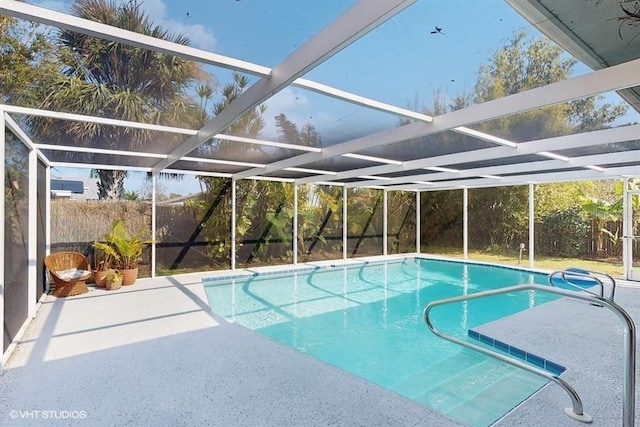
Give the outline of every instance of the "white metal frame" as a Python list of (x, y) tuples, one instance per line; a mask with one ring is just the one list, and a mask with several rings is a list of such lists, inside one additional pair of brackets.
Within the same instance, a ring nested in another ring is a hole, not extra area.
[(388, 190), (384, 188), (383, 193), (383, 255), (388, 255)]
[(347, 248), (348, 240), (348, 229), (347, 225), (348, 211), (347, 204), (348, 189), (345, 187), (343, 187), (343, 198), (342, 213), (343, 243), (343, 260), (346, 260), (348, 256), (348, 246)]
[[(179, 160), (194, 162), (235, 164), (249, 168), (234, 174), (220, 174), (211, 176), (233, 176), (237, 179), (248, 178), (278, 179), (276, 177), (264, 178), (263, 174), (283, 170), (305, 170), (304, 164), (336, 156), (365, 157), (357, 151), (449, 130), (494, 143), (496, 147), (464, 153), (401, 162), (391, 159), (367, 159), (387, 164), (329, 175), (322, 173), (295, 180), (298, 184), (341, 180), (361, 176), (375, 177), (380, 174), (424, 168), (445, 166), (457, 157), (468, 156), (468, 161), (520, 155), (527, 152), (548, 157), (561, 162), (553, 150), (566, 149), (578, 139), (573, 135), (538, 141), (534, 144), (516, 143), (471, 129), (467, 125), (601, 93), (640, 85), (640, 59), (602, 69), (570, 79), (434, 117), (387, 104), (299, 77), (412, 4), (414, 0), (396, 0), (385, 2), (361, 0), (301, 46), (274, 68), (270, 68), (109, 26), (40, 7), (8, 0), (0, 0), (0, 12), (13, 16), (155, 51), (258, 76), (259, 80), (219, 115), (200, 130), (184, 129), (10, 106), (2, 106), (6, 111), (17, 114), (40, 115), (66, 120), (78, 120), (184, 134), (189, 137), (186, 142), (171, 152), (161, 154), (135, 153), (124, 150), (94, 150), (82, 147), (66, 147), (66, 149), (116, 155), (157, 157), (159, 162), (152, 168), (125, 168), (131, 170), (160, 172)], [(414, 123), (325, 148), (305, 147), (228, 135), (219, 133), (240, 114), (265, 100), (289, 84), (347, 102), (413, 119)], [(209, 138), (215, 138), (306, 151), (302, 154), (269, 164), (260, 164), (214, 159), (184, 158), (190, 151)], [(545, 15), (543, 8), (523, 0), (509, 0), (510, 5), (533, 22), (545, 33), (595, 68), (603, 68), (590, 50), (565, 33), (562, 23), (552, 19), (541, 22), (533, 18)], [(350, 184), (350, 186), (385, 187), (389, 189), (430, 189), (445, 189), (453, 187), (441, 183), (452, 176), (424, 173), (405, 178), (378, 179)], [(486, 177), (457, 183), (469, 187), (494, 186), (494, 182), (485, 179), (490, 176), (498, 179), (501, 173), (525, 173), (528, 165), (509, 165), (504, 167), (458, 172), (470, 178)], [(602, 171), (602, 161), (615, 162), (615, 155), (567, 159), (568, 164), (592, 170), (594, 179), (603, 171), (603, 177), (620, 175), (624, 170)], [(635, 129), (625, 129), (618, 133), (610, 129), (610, 142), (600, 139), (599, 144), (611, 143), (616, 138), (636, 139), (638, 134)], [(562, 168), (562, 163), (549, 162), (537, 162), (533, 168)], [(554, 174), (554, 180), (574, 179), (573, 175)], [(83, 165), (92, 168), (108, 168), (110, 165)], [(592, 136), (587, 133), (580, 138), (584, 144)], [(411, 183), (429, 181), (420, 188)], [(60, 166), (79, 166), (71, 163), (56, 163)], [(509, 185), (518, 180), (500, 182)], [(638, 153), (629, 152), (630, 156), (638, 157)], [(42, 149), (55, 149), (43, 144)], [(542, 143), (547, 143), (549, 147), (545, 150)], [(602, 136), (601, 131), (592, 134)]]
[[(37, 219), (37, 160), (41, 157), (47, 167), (47, 193), (50, 189), (49, 176), (48, 170), (50, 166), (46, 158), (38, 150), (31, 140), (4, 110), (0, 107), (0, 156), (2, 161), (0, 167), (0, 175), (4, 181), (6, 170), (6, 147), (5, 130), (11, 131), (28, 151), (27, 161), (28, 171), (28, 187), (27, 200), (28, 208), (27, 219), (28, 225), (27, 248), (27, 316), (6, 351), (2, 352), (0, 359), (0, 374), (2, 374), (6, 362), (14, 350), (17, 342), (22, 336), (31, 320), (35, 317), (38, 305), (36, 298), (38, 281), (37, 270), (37, 232), (38, 228)], [(5, 319), (4, 302), (5, 288), (4, 244), (1, 245), (0, 252), (0, 324), (4, 325)], [(5, 219), (5, 200), (0, 207), (0, 219), (4, 225)], [(49, 224), (45, 230), (46, 253), (49, 249)], [(48, 218), (50, 214), (49, 196), (47, 196), (45, 210)], [(3, 243), (6, 237), (3, 226), (0, 231)]]
[(623, 266), (624, 278), (628, 280), (633, 280), (640, 281), (640, 269), (633, 269), (633, 241), (640, 236), (634, 236), (633, 223), (633, 215), (632, 198), (635, 196), (640, 197), (640, 190), (629, 190), (629, 184), (632, 178), (629, 176), (625, 176), (623, 182), (624, 185), (623, 198)]
[[(120, 29), (14, 0), (0, 0), (0, 13), (154, 51), (257, 76), (257, 81), (211, 121), (200, 129), (188, 129), (58, 112), (0, 104), (0, 146), (3, 158), (0, 175), (4, 176), (5, 127), (10, 129), (29, 149), (29, 230), (37, 230), (37, 158), (42, 159), (47, 166), (46, 216), (50, 217), (50, 168), (54, 166), (152, 172), (152, 238), (156, 236), (156, 189), (158, 173), (165, 172), (231, 178), (231, 269), (236, 270), (236, 188), (238, 179), (260, 179), (294, 183), (293, 264), (297, 263), (298, 185), (310, 183), (342, 186), (343, 259), (348, 259), (348, 190), (354, 186), (383, 189), (383, 254), (388, 254), (388, 192), (396, 190), (416, 190), (416, 252), (421, 252), (421, 192), (463, 188), (463, 256), (468, 257), (468, 188), (529, 184), (529, 267), (534, 263), (534, 183), (602, 179), (636, 175), (640, 161), (640, 150), (570, 158), (559, 156), (555, 151), (638, 140), (640, 136), (640, 124), (585, 133), (517, 143), (469, 128), (473, 124), (607, 92), (622, 90), (640, 85), (640, 59), (605, 68), (588, 47), (563, 31), (563, 26), (534, 2), (522, 0), (507, 0), (510, 5), (534, 22), (536, 26), (596, 70), (580, 76), (434, 117), (395, 106), (306, 79), (304, 75), (330, 57), (413, 4), (416, 0), (361, 0), (272, 68)], [(407, 125), (357, 138), (325, 148), (310, 147), (224, 134), (224, 130), (240, 116), (290, 85), (370, 109), (398, 115), (415, 120)], [(168, 153), (153, 153), (33, 143), (8, 114), (43, 117), (173, 133), (187, 136), (186, 141)], [(494, 147), (459, 153), (400, 161), (361, 154), (364, 150), (445, 132), (452, 131), (495, 144)], [(303, 152), (269, 164), (188, 156), (195, 148), (212, 138)], [(42, 150), (57, 150), (158, 159), (153, 167), (132, 167), (92, 163), (50, 162)], [(452, 171), (449, 165), (525, 155), (534, 154), (547, 158), (538, 162), (512, 164)], [(375, 165), (355, 170), (336, 172), (313, 167), (312, 163), (337, 156), (349, 157), (369, 162)], [(28, 246), (29, 270), (29, 317), (35, 312), (35, 287), (37, 282), (35, 234), (30, 232)], [(632, 276), (630, 253), (630, 193), (625, 186), (625, 278)], [(223, 164), (246, 168), (234, 174), (196, 170), (200, 164)], [(0, 322), (4, 323), (4, 265), (0, 263)], [(282, 170), (311, 174), (299, 179), (265, 176)], [(193, 170), (170, 169), (177, 160), (193, 163)], [(390, 178), (382, 175), (416, 170), (414, 175)], [(156, 245), (152, 244), (152, 278), (155, 274)], [(46, 226), (46, 252), (50, 252), (50, 227)], [(360, 181), (351, 183), (339, 182), (359, 177)], [(0, 219), (4, 220), (4, 204), (0, 209)], [(622, 163), (634, 163), (634, 166), (615, 166)]]
[(529, 229), (528, 233), (529, 239), (528, 249), (529, 255), (529, 267), (532, 268), (534, 267), (535, 257), (535, 196), (535, 189), (534, 184), (529, 184)]
[[(348, 190), (354, 186), (383, 189), (383, 254), (388, 255), (388, 191), (416, 190), (416, 252), (421, 253), (421, 192), (463, 188), (463, 257), (468, 259), (468, 188), (529, 184), (529, 267), (533, 267), (535, 258), (534, 183), (603, 179), (625, 177), (623, 262), (625, 279), (640, 280), (633, 268), (630, 196), (640, 194), (627, 188), (628, 176), (638, 175), (640, 150), (568, 158), (557, 155), (556, 151), (640, 140), (640, 124), (518, 143), (471, 129), (470, 125), (606, 92), (623, 90), (640, 85), (640, 59), (605, 68), (591, 49), (564, 31), (565, 27), (535, 2), (527, 0), (507, 0), (510, 5), (534, 22), (535, 26), (597, 71), (435, 117), (395, 106), (306, 79), (304, 75), (330, 57), (413, 4), (416, 0), (361, 0), (292, 53), (276, 67), (272, 68), (120, 29), (14, 0), (0, 0), (0, 13), (139, 47), (257, 76), (258, 80), (202, 129), (179, 128), (0, 104), (0, 176), (5, 176), (5, 128), (9, 129), (29, 148), (28, 283), (27, 319), (17, 335), (22, 334), (37, 309), (37, 162), (41, 158), (46, 164), (46, 217), (51, 215), (50, 188), (51, 166), (152, 172), (151, 276), (156, 277), (156, 228), (157, 176), (163, 172), (231, 178), (231, 270), (236, 270), (236, 251), (237, 179), (256, 179), (294, 183), (293, 265), (298, 263), (298, 192), (300, 184), (317, 183), (342, 186), (343, 259), (348, 259)], [(290, 85), (366, 108), (410, 118), (413, 122), (408, 125), (361, 137), (325, 148), (310, 147), (225, 134), (225, 129), (239, 117)], [(8, 114), (45, 117), (185, 135), (187, 140), (169, 153), (153, 153), (34, 143)], [(445, 132), (450, 131), (495, 144), (494, 147), (459, 153), (400, 161), (361, 154), (364, 150)], [(193, 150), (211, 138), (302, 152), (294, 156), (268, 164), (188, 156)], [(93, 163), (51, 162), (42, 151), (60, 150), (107, 155), (158, 159), (153, 167), (133, 167)], [(533, 154), (547, 158), (541, 161), (452, 171), (450, 165), (526, 155)], [(313, 167), (312, 163), (338, 156), (360, 159), (374, 164), (360, 169), (336, 172)], [(198, 171), (199, 165), (224, 164), (243, 169), (236, 173)], [(4, 264), (0, 261), (0, 324), (4, 324)], [(299, 179), (265, 176), (280, 171), (311, 174)], [(50, 253), (51, 231), (48, 221), (45, 228), (46, 253)], [(170, 166), (179, 161), (189, 162), (193, 170), (181, 170)], [(0, 359), (0, 375), (13, 348), (13, 343)], [(383, 175), (414, 170), (413, 175), (389, 178)], [(5, 207), (0, 205), (0, 220), (5, 221)], [(358, 177), (362, 180), (352, 183), (339, 182)], [(5, 260), (3, 244), (0, 248), (0, 260)], [(4, 228), (0, 228), (0, 235), (5, 239)], [(634, 166), (616, 166), (627, 162)]]
[[(233, 101), (213, 119), (203, 126), (196, 136), (191, 137), (180, 146), (170, 153), (168, 159), (162, 160), (153, 168), (155, 172), (166, 168), (183, 156), (187, 154), (216, 134), (224, 130), (238, 117), (257, 106), (292, 83), (294, 80), (321, 63), (374, 28), (412, 4), (416, 0), (390, 0), (383, 2), (372, 0), (362, 0), (354, 5), (314, 36), (295, 50), (271, 71), (269, 75), (261, 78)], [(236, 179), (256, 175), (254, 169), (235, 175)]]
[(464, 186), (463, 191), (463, 258), (468, 260), (468, 233), (469, 226), (468, 201), (468, 188)]
[[(0, 246), (0, 323), (4, 329), (5, 315), (5, 302), (4, 298), (5, 292), (5, 268), (4, 261), (5, 257), (4, 250), (4, 243)], [(5, 155), (6, 140), (5, 135), (5, 130), (6, 126), (5, 121), (5, 114), (0, 109), (0, 157), (2, 160), (0, 163), (0, 175), (4, 181), (5, 173), (5, 164), (6, 160)], [(3, 351), (0, 360), (0, 374), (3, 373), (5, 363), (9, 356)], [(3, 225), (5, 222), (5, 202), (0, 204), (0, 220)], [(0, 227), (0, 236), (4, 242), (5, 238), (5, 232), (4, 227)]]
[(416, 190), (416, 253), (421, 253), (421, 192)]
[(292, 232), (293, 236), (292, 248), (293, 252), (293, 264), (296, 265), (298, 264), (298, 194), (299, 186), (296, 184), (294, 184), (294, 195), (293, 206), (294, 204)]

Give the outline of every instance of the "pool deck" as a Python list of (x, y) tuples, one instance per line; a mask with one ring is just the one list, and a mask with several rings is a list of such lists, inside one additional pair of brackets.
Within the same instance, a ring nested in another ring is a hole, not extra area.
[[(480, 332), (567, 367), (561, 378), (568, 382), (577, 392), (582, 400), (585, 412), (593, 417), (593, 426), (622, 426), (622, 407), (624, 360), (623, 341), (623, 324), (613, 312), (603, 307), (598, 307), (576, 300), (563, 298), (474, 329)], [(540, 425), (559, 426), (585, 425), (567, 417), (562, 409), (572, 406), (570, 398), (558, 385), (551, 383), (535, 394), (518, 408), (505, 416), (495, 425), (504, 427)], [(631, 315), (636, 325), (640, 325), (640, 288), (638, 283), (619, 281), (615, 298), (616, 303)], [(640, 425), (640, 396), (636, 396), (636, 425)], [(636, 384), (640, 384), (640, 375), (636, 371)], [(539, 424), (536, 420), (542, 415), (545, 421)]]
[[(88, 294), (66, 298), (46, 296), (0, 377), (0, 426), (199, 426), (459, 426), (458, 422), (383, 388), (275, 342), (241, 326), (230, 323), (211, 312), (201, 280), (215, 274), (205, 273), (152, 279), (139, 279), (135, 285), (115, 292), (92, 288)], [(577, 388), (596, 426), (620, 425), (622, 380), (621, 353), (622, 332), (615, 317), (602, 309), (563, 299), (479, 328), (482, 332), (569, 367), (563, 377)], [(502, 426), (583, 425), (564, 416), (563, 408), (571, 404), (560, 388), (551, 383), (496, 424)], [(616, 300), (640, 322), (640, 289), (621, 285)]]
[[(68, 298), (47, 296), (0, 377), (0, 425), (5, 426), (194, 426), (426, 426), (456, 426), (460, 424), (415, 402), (277, 343), (241, 326), (227, 322), (210, 311), (201, 280), (212, 275), (208, 273), (153, 279), (139, 279), (135, 285), (115, 291), (91, 288), (90, 293)], [(44, 414), (35, 411), (55, 411)]]

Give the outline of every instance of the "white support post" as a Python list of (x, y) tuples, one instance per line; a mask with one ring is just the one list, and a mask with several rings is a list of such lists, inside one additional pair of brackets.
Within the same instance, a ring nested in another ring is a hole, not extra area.
[(633, 228), (631, 202), (630, 198), (632, 197), (629, 191), (629, 178), (624, 176), (623, 183), (623, 252), (622, 256), (623, 260), (623, 277), (626, 281), (631, 279), (631, 271), (633, 263), (632, 257), (633, 233)]
[(421, 216), (420, 212), (421, 208), (421, 192), (417, 190), (416, 195), (416, 252), (419, 253), (421, 252)]
[(232, 177), (231, 194), (231, 270), (236, 270), (236, 179)]
[[(5, 308), (4, 293), (5, 285), (5, 264), (4, 243), (0, 247), (0, 324), (4, 329), (5, 315)], [(4, 112), (0, 111), (0, 176), (2, 178), (4, 188), (5, 166), (5, 118)], [(0, 223), (5, 224), (5, 202), (3, 198), (3, 201), (0, 205)], [(2, 350), (0, 360), (0, 376), (3, 372), (4, 366), (4, 345), (2, 345)], [(5, 228), (3, 225), (0, 229), (0, 240), (4, 242), (5, 238)]]
[(294, 192), (293, 196), (294, 198), (293, 202), (294, 206), (293, 215), (293, 249), (292, 247), (293, 253), (293, 263), (295, 266), (298, 262), (298, 241), (297, 243), (298, 235), (298, 185), (294, 183)]
[(384, 188), (383, 193), (383, 255), (388, 255), (388, 190)]
[[(45, 186), (46, 190), (45, 203), (45, 214), (44, 212), (45, 220), (45, 256), (51, 254), (51, 166), (47, 164), (45, 172), (45, 178), (46, 182)], [(49, 285), (47, 282), (47, 293), (49, 290)]]
[(528, 249), (529, 253), (529, 268), (534, 268), (535, 250), (535, 193), (534, 184), (529, 184), (529, 245)]
[(27, 313), (29, 319), (35, 316), (37, 302), (36, 297), (38, 277), (37, 270), (37, 210), (37, 150), (33, 147), (26, 147), (29, 149), (28, 160), (28, 216), (27, 257), (28, 261), (27, 274), (28, 291), (27, 300)]
[(463, 190), (463, 259), (468, 259), (468, 200), (468, 188), (465, 187)]
[(151, 179), (152, 179), (151, 209), (151, 241), (152, 239), (151, 248), (151, 277), (154, 278), (156, 277), (156, 234), (157, 198), (157, 174), (152, 173)]
[(342, 220), (343, 230), (343, 260), (347, 260), (347, 244), (348, 240), (347, 227), (348, 218), (347, 217), (348, 212), (347, 205), (347, 190), (346, 185), (343, 189), (343, 207), (342, 212), (343, 216)]

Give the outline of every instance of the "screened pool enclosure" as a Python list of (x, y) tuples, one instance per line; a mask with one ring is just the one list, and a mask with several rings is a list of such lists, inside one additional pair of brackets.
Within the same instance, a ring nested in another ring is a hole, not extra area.
[[(438, 207), (423, 211), (432, 194), (454, 191), (462, 220), (458, 230), (463, 256), (467, 258), (470, 230), (483, 228), (484, 218), (469, 210), (469, 193), (483, 188), (526, 186), (527, 227), (520, 230), (525, 266), (535, 266), (534, 186), (550, 183), (613, 180), (623, 181), (621, 246), (624, 279), (640, 280), (633, 244), (638, 239), (640, 155), (640, 3), (627, 1), (519, 0), (469, 5), (463, 1), (387, 0), (334, 1), (303, 4), (293, 1), (257, 6), (246, 1), (208, 7), (187, 1), (181, 6), (142, 1), (116, 2), (89, 1), (45, 3), (0, 0), (6, 71), (0, 115), (5, 201), (0, 210), (4, 224), (0, 316), (4, 325), (3, 354), (35, 311), (37, 302), (47, 289), (43, 260), (48, 253), (62, 248), (52, 236), (52, 220), (57, 230), (77, 228), (79, 234), (109, 220), (104, 210), (123, 209), (139, 220), (154, 242), (145, 254), (149, 277), (196, 270), (225, 269), (423, 251), (426, 227)], [(128, 205), (93, 205), (87, 200), (83, 212), (63, 209), (57, 199), (65, 190), (52, 191), (52, 177), (62, 169), (92, 171), (100, 199), (121, 199), (124, 182), (137, 173), (149, 179), (148, 198)], [(160, 198), (158, 187), (163, 181), (199, 183), (198, 190)], [(11, 40), (33, 47), (23, 68), (11, 66), (20, 53)], [(86, 245), (102, 236), (90, 232), (75, 239)], [(46, 49), (36, 50), (35, 40), (53, 40)]]

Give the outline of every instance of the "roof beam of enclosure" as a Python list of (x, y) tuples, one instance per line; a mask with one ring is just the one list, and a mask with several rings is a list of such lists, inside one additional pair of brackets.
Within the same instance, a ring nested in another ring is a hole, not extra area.
[(169, 155), (168, 159), (160, 161), (154, 168), (154, 172), (159, 172), (189, 153), (216, 134), (222, 131), (238, 118), (287, 86), (297, 78), (321, 63), (371, 30), (412, 4), (416, 0), (393, 0), (382, 2), (374, 0), (361, 0), (294, 51), (273, 69), (270, 77), (263, 77), (251, 86), (201, 129), (197, 136), (191, 137)]
[(456, 173), (450, 172), (423, 174), (418, 174), (410, 176), (406, 176), (384, 180), (371, 180), (345, 184), (348, 187), (352, 187), (376, 185), (386, 185), (390, 186), (419, 181), (426, 181), (433, 182), (472, 177), (477, 177), (489, 175), (499, 176), (507, 174), (520, 174), (578, 167), (588, 167), (596, 165), (605, 168), (609, 164), (632, 162), (640, 162), (640, 150), (627, 151), (570, 158), (568, 161), (556, 160), (517, 163), (499, 166), (492, 166), (461, 170)]
[(197, 130), (173, 127), (144, 123), (91, 116), (31, 108), (0, 104), (0, 109), (11, 113), (32, 116), (53, 118), (61, 120), (85, 122), (114, 126), (149, 130), (188, 135), (197, 135)]
[[(133, 128), (164, 132), (190, 136), (199, 134), (197, 130), (128, 121), (76, 114), (24, 107), (2, 104), (0, 104), (0, 109), (7, 112), (17, 114), (32, 116), (53, 118), (53, 119), (93, 123), (120, 127)], [(321, 152), (320, 148), (262, 140), (231, 135), (221, 134), (217, 134), (213, 138), (225, 140), (287, 149), (311, 152)], [(167, 157), (166, 153), (163, 158)]]
[(46, 166), (50, 166), (50, 162), (48, 158), (40, 151), (36, 145), (26, 133), (22, 129), (10, 116), (7, 112), (3, 112), (0, 108), (0, 114), (4, 115), (6, 127), (28, 147), (35, 150), (38, 157)]
[[(506, 147), (494, 147), (425, 158), (404, 162), (401, 168), (385, 165), (363, 168), (356, 170), (339, 173), (331, 179), (345, 179), (363, 175), (377, 175), (396, 172), (400, 170), (412, 170), (438, 166), (444, 166), (462, 163), (499, 158), (504, 158), (529, 154), (536, 154), (541, 152), (562, 150), (599, 145), (628, 141), (640, 138), (640, 124), (621, 127), (543, 139), (519, 143), (517, 149)], [(297, 184), (302, 184), (315, 181), (316, 177), (311, 177), (296, 180)]]
[(8, 113), (0, 111), (4, 115), (5, 119), (5, 123), (7, 128), (30, 149), (37, 149), (33, 142), (13, 119), (12, 119)]
[[(85, 122), (122, 127), (142, 129), (186, 135), (198, 135), (198, 130), (136, 122), (76, 114), (60, 112), (48, 110), (16, 106), (4, 104), (0, 104), (0, 109), (11, 113), (32, 116), (54, 118), (54, 119), (63, 120)], [(258, 145), (302, 151), (313, 152), (322, 152), (320, 148), (277, 142), (224, 134), (218, 134), (213, 137), (222, 140), (232, 141)], [(345, 156), (392, 164), (401, 164), (401, 162), (367, 156), (352, 154), (345, 154)], [(490, 141), (500, 139), (489, 135), (468, 129), (463, 129), (462, 132)]]
[(467, 188), (478, 188), (521, 185), (542, 183), (561, 182), (601, 179), (610, 179), (627, 175), (637, 175), (638, 171), (638, 166), (627, 166), (623, 167), (608, 168), (595, 176), (592, 170), (565, 171), (559, 172), (547, 172), (522, 176), (503, 177), (502, 179), (482, 178), (471, 178), (467, 180), (449, 181), (438, 183), (438, 182), (427, 184), (405, 184), (396, 186), (388, 187), (388, 190), (409, 190), (434, 191)]
[[(129, 157), (154, 158), (161, 159), (167, 158), (166, 154), (143, 152), (124, 150), (108, 149), (104, 149), (92, 147), (85, 147), (69, 146), (50, 144), (35, 144), (35, 147), (41, 150), (61, 151), (94, 154), (104, 154), (116, 156)], [(243, 162), (228, 160), (201, 158), (183, 157), (181, 161), (211, 164), (220, 164), (247, 167), (264, 167), (264, 165), (253, 162)]]
[[(451, 112), (433, 118), (433, 123), (417, 122), (356, 139), (324, 149), (321, 153), (308, 153), (270, 164), (264, 172), (273, 172), (284, 168), (302, 165), (346, 153), (354, 153), (360, 150), (405, 141), (471, 124), (532, 110), (605, 92), (636, 86), (640, 84), (640, 59), (628, 62), (548, 85)], [(262, 173), (256, 170), (247, 170), (235, 175), (236, 179)], [(403, 170), (403, 166), (389, 166), (389, 172)], [(331, 179), (346, 178), (345, 174)], [(326, 180), (325, 176), (317, 179)]]
[(354, 104), (374, 109), (385, 112), (396, 114), (426, 122), (432, 122), (431, 116), (416, 112), (403, 108), (397, 107), (357, 95), (326, 85), (302, 78), (297, 78), (292, 85), (306, 89), (341, 100), (348, 101)]

